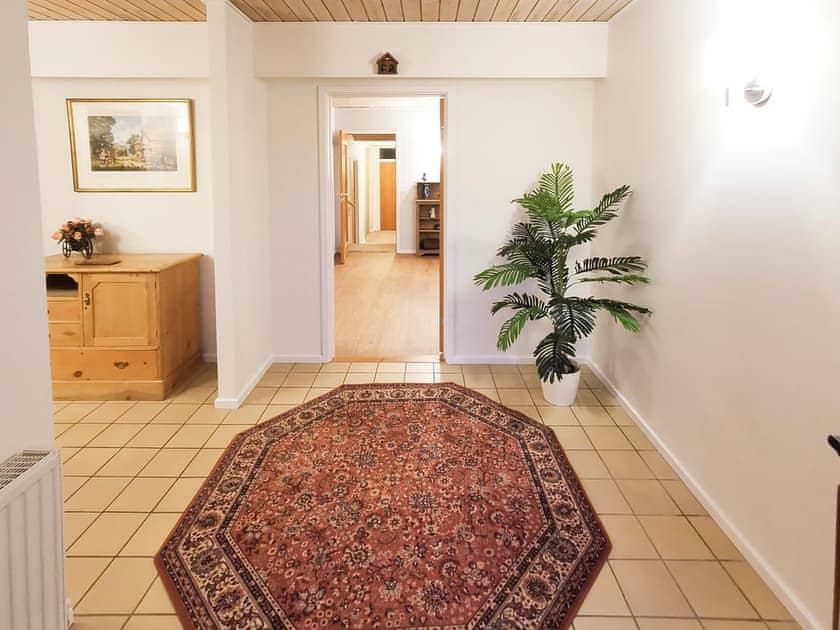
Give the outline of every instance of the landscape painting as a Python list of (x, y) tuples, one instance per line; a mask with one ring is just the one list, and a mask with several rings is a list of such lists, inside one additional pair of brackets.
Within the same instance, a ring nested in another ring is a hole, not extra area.
[(88, 128), (90, 147), (91, 167), (92, 171), (177, 171), (177, 153), (175, 119), (158, 116), (144, 118), (137, 116), (105, 116), (97, 115), (88, 117)]
[(188, 99), (67, 99), (74, 189), (79, 192), (195, 192), (195, 166), (192, 101)]

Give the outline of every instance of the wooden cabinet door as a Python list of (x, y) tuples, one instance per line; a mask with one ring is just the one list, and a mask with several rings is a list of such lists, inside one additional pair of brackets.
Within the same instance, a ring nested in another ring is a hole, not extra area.
[(99, 274), (83, 274), (83, 329), (84, 345), (90, 347), (156, 347), (158, 339), (156, 308), (156, 274), (103, 273)]

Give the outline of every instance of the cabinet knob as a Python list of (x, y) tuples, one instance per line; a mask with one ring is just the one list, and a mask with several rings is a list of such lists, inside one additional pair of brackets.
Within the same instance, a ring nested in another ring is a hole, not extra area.
[(91, 303), (91, 299), (90, 295), (91, 294), (86, 292), (84, 295), (83, 300), (85, 307), (89, 307)]
[(125, 361), (116, 361), (115, 363), (114, 361), (114, 366), (118, 369), (124, 369), (128, 367), (129, 363)]
[(77, 378), (82, 376), (83, 372), (80, 370), (78, 370), (73, 372), (73, 376)]

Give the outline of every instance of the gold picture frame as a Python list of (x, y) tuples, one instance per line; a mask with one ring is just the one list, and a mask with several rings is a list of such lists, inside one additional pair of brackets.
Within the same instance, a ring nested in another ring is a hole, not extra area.
[(104, 98), (87, 99), (71, 98), (66, 101), (74, 192), (196, 192), (196, 162), (194, 128), (194, 107), (192, 99)]

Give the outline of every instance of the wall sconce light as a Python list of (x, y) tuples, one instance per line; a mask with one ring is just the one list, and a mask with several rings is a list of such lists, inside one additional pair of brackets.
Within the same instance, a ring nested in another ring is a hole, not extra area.
[(770, 98), (772, 94), (772, 87), (763, 84), (754, 79), (747, 82), (744, 87), (743, 95), (746, 102), (756, 107), (759, 107), (765, 104)]

